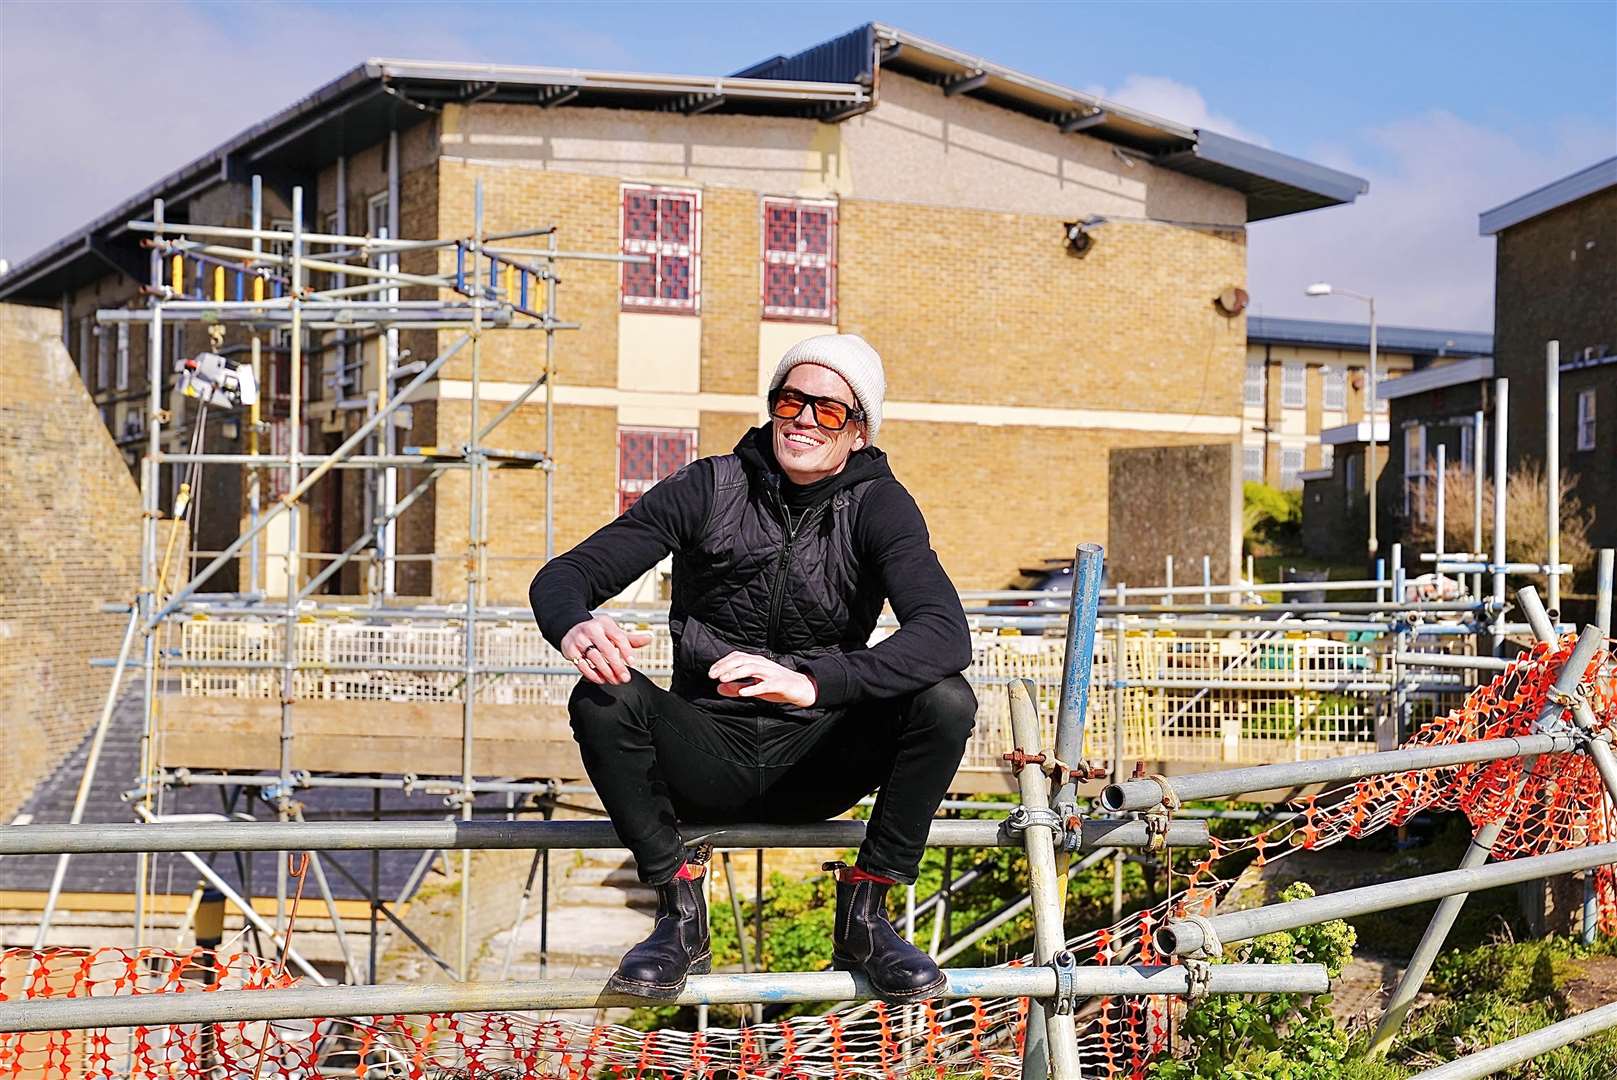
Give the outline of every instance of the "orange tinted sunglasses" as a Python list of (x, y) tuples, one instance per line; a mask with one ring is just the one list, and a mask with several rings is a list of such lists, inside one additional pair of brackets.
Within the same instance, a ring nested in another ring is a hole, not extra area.
[(769, 393), (770, 416), (783, 420), (790, 420), (798, 418), (806, 408), (812, 408), (812, 414), (816, 425), (828, 431), (839, 431), (844, 429), (850, 420), (859, 421), (863, 419), (863, 413), (838, 399), (811, 395), (786, 387), (778, 387)]

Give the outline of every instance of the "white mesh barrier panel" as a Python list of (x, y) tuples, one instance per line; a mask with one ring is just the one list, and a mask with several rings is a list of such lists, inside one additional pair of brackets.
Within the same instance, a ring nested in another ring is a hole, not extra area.
[[(1299, 760), (1374, 750), (1377, 715), (1389, 708), (1392, 671), (1384, 653), (1365, 644), (1321, 638), (1130, 632), (1125, 641), (1121, 701), (1125, 759), (1217, 764)], [(459, 703), (464, 695), (465, 635), (459, 620), (371, 623), (356, 619), (305, 616), (295, 627), (297, 667), (293, 682), (296, 699)], [(277, 699), (286, 627), (281, 621), (211, 617), (184, 621), (173, 668), (184, 696)], [(973, 635), (973, 661), (966, 673), (981, 701), (977, 727), (962, 766), (969, 770), (999, 770), (999, 757), (1011, 746), (1004, 683), (1017, 678), (1032, 679), (1052, 743), (1062, 672), (1064, 638), (979, 632)], [(506, 705), (564, 706), (577, 675), (530, 623), (480, 624), (475, 639), (478, 701)], [(1117, 702), (1113, 635), (1098, 635), (1083, 753), (1092, 761), (1110, 760)], [(673, 649), (666, 625), (650, 625), (654, 640), (639, 652), (639, 667), (666, 686)], [(1453, 695), (1427, 693), (1410, 698), (1413, 722), (1442, 712), (1462, 688)]]

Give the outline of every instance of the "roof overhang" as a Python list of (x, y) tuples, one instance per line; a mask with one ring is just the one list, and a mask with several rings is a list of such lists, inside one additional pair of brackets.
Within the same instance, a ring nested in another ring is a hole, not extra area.
[[(1372, 422), (1365, 420), (1356, 423), (1338, 426), (1322, 430), (1319, 435), (1319, 440), (1322, 445), (1338, 446), (1369, 443), (1372, 436)], [(1388, 439), (1389, 425), (1387, 420), (1376, 420), (1373, 426), (1374, 442), (1385, 443)]]
[[(1355, 350), (1368, 353), (1369, 344), (1369, 324), (1262, 316), (1249, 316), (1247, 322), (1247, 340), (1255, 344), (1275, 344)], [(1377, 325), (1377, 343), (1380, 350), (1434, 356), (1464, 356), (1491, 355), (1493, 346), (1491, 333), (1481, 332)]]
[(1369, 188), (1364, 179), (1217, 133), (1184, 125), (1025, 73), (880, 23), (868, 27), (880, 68), (933, 82), (948, 90), (969, 85), (968, 96), (1047, 121), (1067, 132), (1080, 131), (1142, 156), (1158, 166), (1241, 191), (1248, 197), (1248, 221), (1256, 221), (1354, 201)]
[[(541, 107), (572, 106), (634, 109), (678, 113), (711, 112), (833, 120), (870, 107), (873, 97), (870, 86), (850, 83), (619, 72), (376, 58), (368, 61), (134, 195), (85, 226), (26, 259), (0, 279), (0, 299), (53, 304), (64, 293), (103, 277), (110, 266), (133, 276), (142, 273), (137, 249), (124, 236), (128, 220), (149, 216), (155, 198), (169, 203), (168, 220), (184, 222), (186, 200), (221, 183), (246, 180), (255, 173), (281, 179), (288, 190), (293, 182), (312, 186), (318, 172), (336, 160), (424, 121), (447, 104), (492, 101)], [(97, 255), (105, 250), (120, 254), (112, 264)]]
[(1617, 185), (1617, 155), (1535, 190), (1479, 215), (1479, 235), (1489, 236), (1587, 196)]
[(835, 121), (869, 110), (876, 100), (881, 69), (937, 83), (949, 91), (1039, 118), (1065, 131), (1100, 139), (1162, 167), (1241, 191), (1247, 196), (1248, 220), (1254, 221), (1352, 201), (1368, 189), (1364, 180), (1211, 132), (1191, 128), (1010, 69), (884, 25), (871, 23), (791, 57), (775, 57), (730, 76), (672, 75), (393, 59), (371, 59), (126, 200), (86, 226), (21, 262), (0, 281), (0, 299), (52, 304), (64, 293), (102, 277), (109, 266), (138, 277), (141, 259), (124, 233), (127, 220), (147, 216), (156, 197), (170, 202), (169, 220), (184, 222), (185, 200), (220, 183), (244, 181), (256, 172), (284, 191), (296, 182), (312, 186), (317, 172), (339, 158), (422, 121), (447, 104), (492, 101), (540, 107), (621, 108), (687, 114), (711, 112)]
[(1432, 390), (1490, 379), (1494, 376), (1494, 364), (1491, 355), (1444, 364), (1435, 365), (1378, 383), (1378, 396), (1388, 400), (1405, 397)]

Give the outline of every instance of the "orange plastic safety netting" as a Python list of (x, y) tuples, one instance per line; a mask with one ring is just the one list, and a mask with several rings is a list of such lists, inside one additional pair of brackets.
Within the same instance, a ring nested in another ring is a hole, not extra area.
[[(1493, 822), (1501, 827), (1492, 849), (1495, 860), (1524, 857), (1608, 842), (1614, 838), (1613, 807), (1593, 759), (1585, 753), (1560, 753), (1372, 776), (1313, 795), (1294, 804), (1300, 815), (1260, 833), (1234, 841), (1215, 841), (1207, 858), (1195, 868), (1188, 894), (1194, 896), (1202, 875), (1212, 879), (1216, 861), (1237, 851), (1254, 850), (1261, 862), (1301, 850), (1314, 850), (1409, 822), (1418, 812), (1463, 811), (1475, 830)], [(1504, 672), (1472, 690), (1460, 705), (1421, 728), (1402, 745), (1414, 748), (1520, 736), (1540, 732), (1540, 720), (1558, 699), (1553, 687), (1572, 651), (1577, 636), (1569, 634), (1553, 643), (1539, 643), (1510, 663)], [(1568, 709), (1554, 722), (1553, 732), (1579, 733), (1579, 738), (1608, 737), (1617, 730), (1617, 667), (1608, 641), (1581, 673), (1575, 696), (1588, 703), (1595, 725), (1581, 734)], [(1607, 865), (1594, 872), (1601, 931), (1617, 933), (1617, 877)]]
[[(180, 1025), (147, 1028), (0, 1035), (0, 1080), (147, 1077), (292, 1080), (342, 1074), (365, 1078), (524, 1077), (588, 1080), (600, 1076), (694, 1080), (910, 1080), (915, 1073), (980, 1072), (986, 1080), (1017, 1076), (1027, 1020), (1027, 1000), (968, 1000), (896, 1007), (873, 1003), (830, 1014), (733, 1029), (644, 1032), (563, 1013), (474, 1013)], [(1499, 857), (1524, 856), (1606, 841), (1612, 835), (1611, 809), (1592, 763), (1582, 754), (1560, 754), (1367, 778), (1301, 801), (1299, 817), (1238, 841), (1215, 841), (1170, 899), (1068, 943), (1083, 963), (1164, 963), (1151, 951), (1152, 932), (1163, 920), (1189, 912), (1209, 913), (1231, 884), (1217, 869), (1225, 855), (1251, 850), (1263, 861), (1405, 823), (1420, 810), (1463, 810), (1475, 826), (1500, 821)], [(279, 965), (238, 952), (105, 949), (44, 951), (13, 949), (0, 953), (0, 1000), (290, 987), (299, 983)], [(1532, 650), (1405, 744), (1423, 746), (1529, 733), (1550, 702), (1553, 683), (1571, 650), (1571, 637)], [(1172, 1003), (1160, 998), (1102, 998), (1087, 1003), (1076, 1017), (1083, 1076), (1140, 1079), (1171, 1043)], [(1617, 725), (1617, 676), (1610, 652), (1602, 649), (1585, 673), (1582, 689), (1602, 733)], [(1602, 929), (1617, 930), (1617, 898), (1609, 866), (1598, 874)]]
[[(596, 1077), (785, 1080), (825, 1077), (841, 1080), (909, 1080), (917, 1074), (979, 1073), (987, 1080), (1017, 1077), (1027, 1018), (1027, 999), (967, 1000), (900, 1006), (871, 1003), (841, 1012), (745, 1027), (644, 1032), (613, 1024), (596, 1024), (589, 1013), (498, 1012), (167, 1025), (129, 1029), (0, 1034), (0, 1079), (68, 1080), (138, 1077), (302, 1079), (320, 1073), (368, 1078), (539, 1077), (585, 1080)], [(203, 950), (97, 949), (0, 952), (0, 1001), (138, 994), (208, 993), (217, 990), (281, 988), (299, 984), (271, 962), (240, 953), (213, 958)], [(1080, 1020), (1080, 1048), (1087, 1075), (1107, 1076), (1148, 1062), (1168, 1031), (1166, 1006), (1154, 999), (1140, 1002), (1102, 1002)], [(1071, 943), (1093, 962), (1126, 962), (1135, 956), (1152, 923), (1149, 915)]]

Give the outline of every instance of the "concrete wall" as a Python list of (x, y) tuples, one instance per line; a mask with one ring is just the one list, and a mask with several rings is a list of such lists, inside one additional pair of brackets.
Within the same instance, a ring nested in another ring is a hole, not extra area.
[(0, 732), (0, 821), (6, 821), (35, 783), (81, 741), (98, 716), (111, 674), (88, 666), (92, 657), (116, 655), (126, 617), (99, 613), (102, 602), (131, 599), (137, 586), (141, 512), (138, 491), (60, 340), (60, 315), (49, 309), (0, 304), (0, 570), (0, 698), (7, 710)]
[(1238, 572), (1241, 532), (1241, 493), (1238, 448), (1229, 443), (1167, 447), (1144, 447), (1112, 451), (1108, 466), (1110, 496), (1107, 548), (1108, 580), (1143, 586), (1165, 584), (1165, 557), (1174, 556), (1175, 584), (1200, 582), (1202, 556), (1211, 556), (1211, 581), (1228, 584)]

